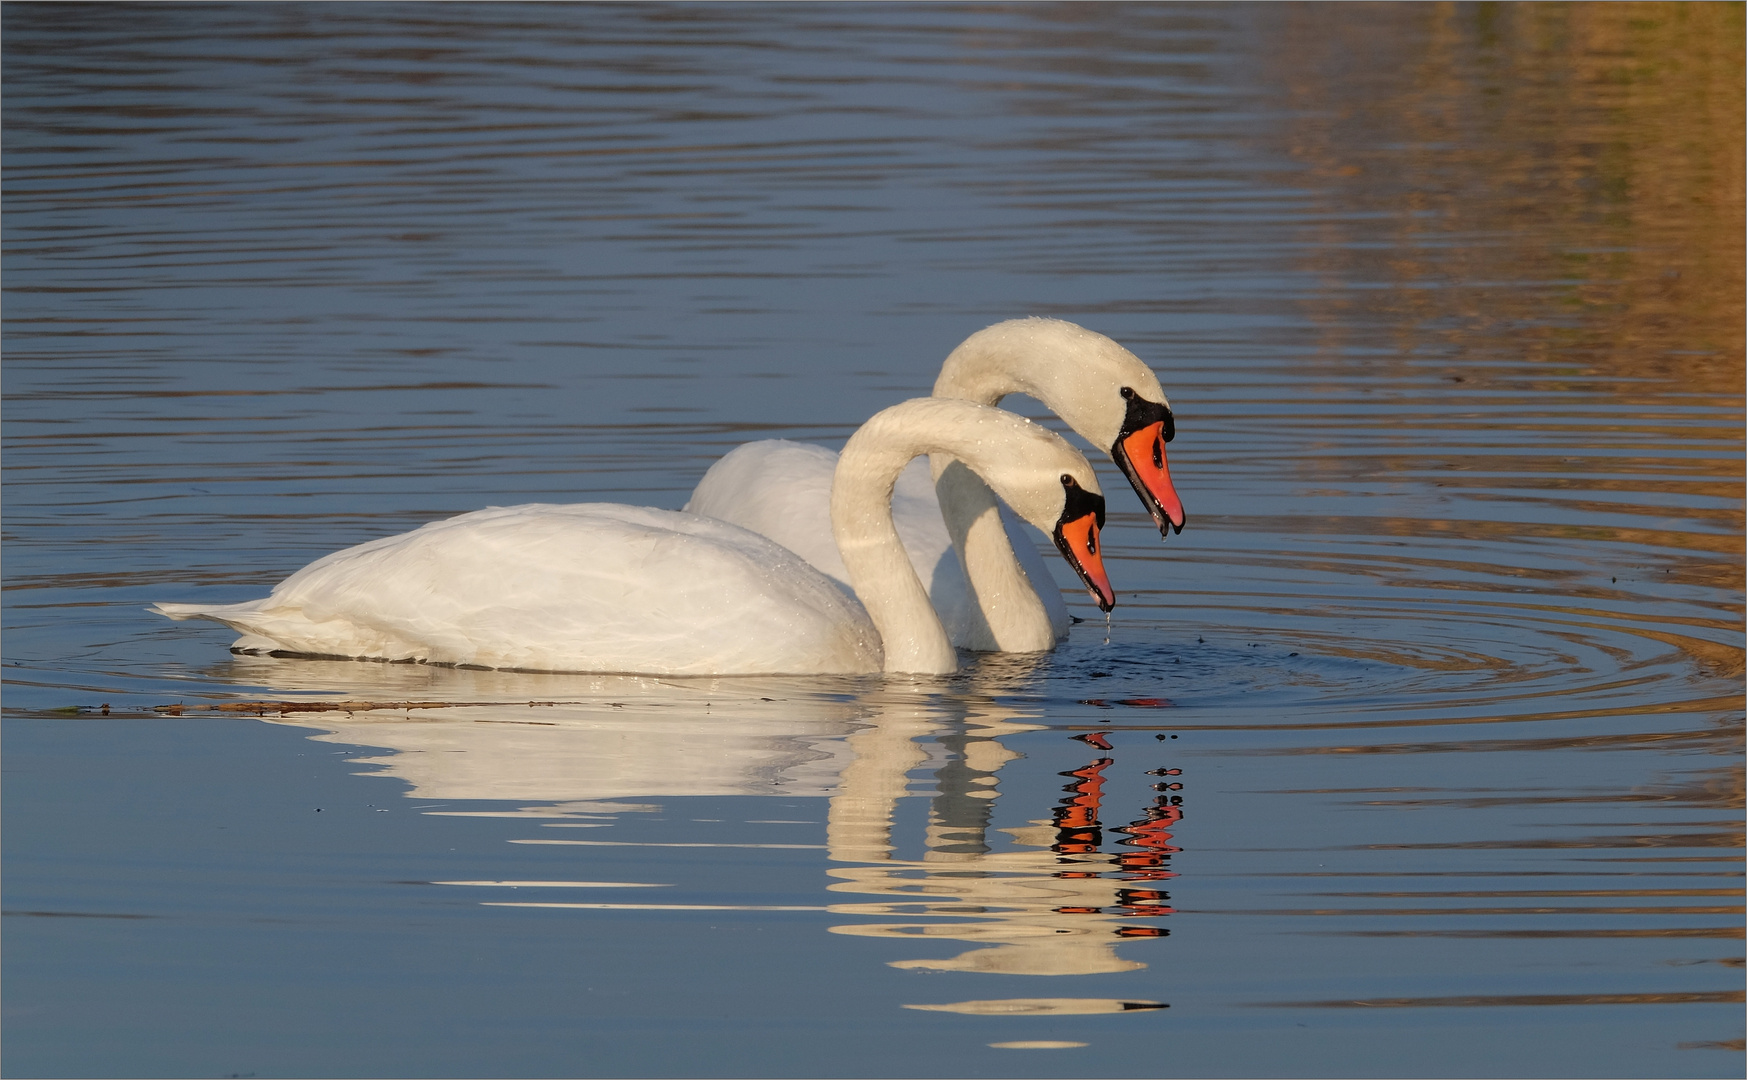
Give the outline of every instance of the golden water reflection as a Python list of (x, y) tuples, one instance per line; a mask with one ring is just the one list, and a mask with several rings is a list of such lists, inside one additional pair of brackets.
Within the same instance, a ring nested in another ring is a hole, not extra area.
[[(1333, 374), (1351, 328), (1386, 310), (1397, 356), (1410, 357), (1421, 347), (1454, 344), (1472, 355), (1476, 341), (1538, 364), (1542, 375), (1631, 402), (1659, 399), (1670, 381), (1693, 393), (1738, 397), (1742, 372), (1743, 177), (1742, 8), (1738, 4), (1371, 5), (1362, 19), (1338, 6), (1307, 5), (1280, 10), (1285, 23), (1264, 69), (1295, 111), (1282, 137), (1324, 204), (1302, 259), (1329, 286), (1309, 307), (1324, 333), (1323, 365)], [(1465, 393), (1493, 384), (1484, 368), (1459, 372)], [(1379, 292), (1349, 288), (1359, 281), (1383, 284)]]

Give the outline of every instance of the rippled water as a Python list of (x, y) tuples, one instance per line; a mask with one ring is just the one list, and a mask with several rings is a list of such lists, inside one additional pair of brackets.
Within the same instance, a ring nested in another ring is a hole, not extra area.
[[(13, 1075), (1738, 1075), (1741, 1042), (1742, 120), (1740, 6), (60, 6), (11, 4), (4, 13), (6, 560), (6, 1070)], [(248, 599), (321, 553), (488, 504), (609, 499), (677, 508), (713, 459), (751, 437), (839, 441), (875, 409), (928, 391), (942, 356), (975, 328), (1018, 314), (1057, 315), (1112, 335), (1157, 368), (1179, 420), (1171, 460), (1190, 526), (1164, 545), (1124, 494), (1105, 538), (1119, 603), (1109, 630), (1076, 589), (1071, 640), (1049, 657), (973, 657), (953, 680), (674, 680), (518, 674), (228, 655), (228, 633), (148, 615), (150, 601)]]

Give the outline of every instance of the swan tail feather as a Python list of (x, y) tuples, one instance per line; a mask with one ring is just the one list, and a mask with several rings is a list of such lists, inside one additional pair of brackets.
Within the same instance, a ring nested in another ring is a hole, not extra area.
[(202, 618), (208, 618), (216, 621), (225, 622), (223, 614), (232, 608), (241, 607), (246, 605), (219, 605), (161, 602), (150, 606), (146, 610), (177, 621)]

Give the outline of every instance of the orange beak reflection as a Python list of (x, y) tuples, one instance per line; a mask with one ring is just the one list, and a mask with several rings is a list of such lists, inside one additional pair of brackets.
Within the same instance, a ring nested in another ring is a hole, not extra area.
[(1115, 605), (1115, 596), (1102, 562), (1096, 513), (1089, 513), (1081, 517), (1059, 523), (1056, 528), (1054, 537), (1058, 547), (1075, 570), (1102, 611), (1109, 612)]
[(1141, 498), (1164, 536), (1167, 527), (1180, 532), (1186, 521), (1186, 516), (1169, 474), (1166, 458), (1163, 420), (1141, 428), (1118, 440), (1113, 456)]

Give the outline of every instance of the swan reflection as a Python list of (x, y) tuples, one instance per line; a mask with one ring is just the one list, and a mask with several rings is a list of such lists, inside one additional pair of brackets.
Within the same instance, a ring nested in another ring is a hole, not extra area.
[(951, 733), (935, 728), (937, 740), (958, 751), (935, 775), (938, 787), (926, 827), (925, 850), (920, 860), (896, 859), (891, 827), (904, 776), (917, 763), (915, 718), (889, 718), (849, 737), (855, 760), (830, 802), (829, 859), (851, 865), (828, 868), (831, 892), (882, 896), (880, 902), (831, 905), (833, 913), (955, 920), (834, 925), (832, 932), (844, 935), (961, 941), (978, 946), (951, 959), (910, 959), (889, 962), (896, 968), (1026, 975), (1096, 974), (1137, 970), (1146, 964), (1117, 956), (1114, 947), (1130, 939), (1166, 936), (1164, 928), (1128, 920), (1171, 914), (1166, 893), (1157, 886), (1174, 875), (1167, 863), (1176, 849), (1167, 830), (1181, 817), (1181, 796), (1162, 794), (1133, 821), (1111, 831), (1125, 835), (1116, 853), (1104, 853), (1101, 821), (1103, 774), (1114, 762), (1104, 757), (1064, 776), (1072, 780), (1051, 817), (1024, 827), (1000, 829), (1026, 850), (993, 851), (988, 837), (1000, 766), (1017, 755), (998, 740), (1005, 735), (1035, 728), (973, 707)]
[(576, 819), (656, 809), (635, 800), (655, 797), (749, 795), (824, 796), (832, 791), (850, 753), (843, 741), (869, 711), (853, 697), (855, 680), (688, 679), (611, 675), (546, 675), (410, 664), (367, 664), (237, 656), (227, 675), (266, 686), (293, 684), (299, 692), (340, 692), (352, 699), (467, 702), (466, 707), (292, 714), (273, 721), (318, 730), (316, 741), (386, 748), (391, 754), (352, 759), (409, 785), (406, 797), (423, 801), (523, 801), (543, 803), (512, 811), (445, 808), (436, 814)]
[[(829, 927), (835, 934), (967, 944), (956, 957), (893, 959), (894, 968), (1044, 976), (1118, 973), (1148, 966), (1117, 954), (1117, 945), (1165, 935), (1173, 830), (1182, 815), (1180, 783), (1157, 783), (1150, 803), (1112, 814), (1103, 788), (1117, 761), (1103, 734), (1085, 734), (1087, 764), (1065, 773), (1055, 805), (1037, 805), (1024, 826), (995, 828), (1003, 768), (1021, 756), (1004, 740), (1042, 728), (1040, 708), (996, 699), (1025, 668), (1013, 659), (991, 666), (990, 679), (899, 685), (876, 680), (829, 685), (816, 680), (680, 680), (625, 676), (550, 676), (381, 665), (385, 684), (311, 686), (307, 662), (239, 657), (259, 683), (271, 684), (296, 671), (301, 688), (470, 702), (464, 709), (290, 713), (271, 721), (311, 730), (316, 741), (387, 749), (352, 760), (404, 783), (424, 814), (524, 818), (546, 830), (608, 827), (625, 815), (662, 808), (644, 800), (683, 796), (807, 796), (827, 799), (825, 844), (612, 841), (592, 832), (513, 839), (511, 843), (568, 847), (813, 848), (825, 851), (831, 903), (817, 906), (666, 903), (557, 895), (558, 887), (621, 888), (661, 882), (448, 881), (441, 884), (493, 889), (550, 888), (538, 898), (506, 892), (481, 901), (492, 906), (656, 910), (820, 910), (856, 919)], [(1107, 1009), (1103, 999), (1023, 999), (931, 1009), (1025, 1013), (1047, 1000), (1065, 1009)], [(928, 796), (927, 820), (904, 836), (898, 824), (899, 799)], [(321, 668), (336, 678), (356, 679), (360, 664)], [(1109, 1012), (1159, 1007), (1139, 1001), (1115, 1004)], [(482, 801), (522, 803), (514, 809), (468, 807)], [(915, 791), (919, 773), (933, 790)]]

